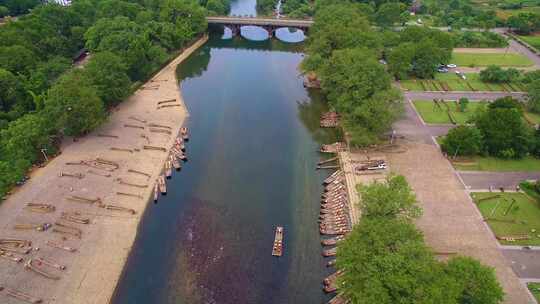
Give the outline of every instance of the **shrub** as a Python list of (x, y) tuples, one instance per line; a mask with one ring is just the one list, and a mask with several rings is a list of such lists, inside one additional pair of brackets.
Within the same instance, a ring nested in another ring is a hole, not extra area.
[(453, 156), (459, 155), (460, 156), (470, 156), (478, 154), (482, 151), (483, 141), (481, 133), (476, 127), (462, 125), (457, 127), (450, 130), (447, 135), (444, 139), (441, 146), (442, 150), (449, 154)]

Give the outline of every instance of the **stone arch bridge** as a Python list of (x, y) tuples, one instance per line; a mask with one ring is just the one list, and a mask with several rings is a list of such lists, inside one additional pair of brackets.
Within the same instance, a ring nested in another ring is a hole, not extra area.
[(258, 26), (264, 28), (268, 32), (270, 37), (274, 37), (276, 29), (286, 27), (295, 28), (301, 30), (306, 34), (313, 24), (313, 20), (304, 20), (268, 18), (258, 18), (242, 17), (229, 16), (225, 17), (206, 17), (208, 24), (222, 25), (231, 29), (233, 36), (238, 35), (242, 26)]

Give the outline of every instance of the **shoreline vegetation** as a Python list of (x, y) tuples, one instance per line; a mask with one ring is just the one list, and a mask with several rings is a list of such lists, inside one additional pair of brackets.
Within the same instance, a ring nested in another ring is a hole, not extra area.
[[(220, 14), (228, 11), (229, 0), (209, 0), (202, 4), (189, 0), (169, 0), (162, 2), (149, 2), (144, 5), (132, 2), (101, 0), (96, 3), (89, 0), (79, 0), (68, 6), (50, 4), (37, 6), (28, 14), (0, 27), (0, 200), (15, 185), (23, 184), (27, 179), (27, 170), (35, 165), (41, 166), (59, 153), (59, 146), (65, 136), (76, 138), (87, 134), (105, 121), (109, 113), (126, 97), (155, 72), (165, 65), (184, 47), (197, 36), (207, 29), (205, 14)], [(72, 67), (72, 59), (83, 53), (81, 49), (91, 52), (82, 68)]]

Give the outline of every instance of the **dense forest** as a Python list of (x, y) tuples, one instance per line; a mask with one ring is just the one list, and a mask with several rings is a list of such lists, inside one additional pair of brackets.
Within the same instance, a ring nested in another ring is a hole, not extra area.
[[(53, 4), (39, 5), (28, 11), (33, 5), (22, 6), (26, 1), (2, 1), (13, 12), (26, 14), (0, 27), (0, 198), (14, 184), (22, 180), (30, 166), (43, 160), (44, 156), (56, 154), (57, 145), (63, 136), (78, 136), (88, 133), (106, 119), (107, 111), (128, 95), (137, 84), (147, 78), (198, 35), (207, 29), (206, 18), (207, 13), (222, 14), (228, 11), (228, 0), (208, 0), (203, 3), (190, 0), (147, 0), (141, 1), (93, 0), (74, 0), (71, 6), (62, 6)], [(91, 55), (84, 68), (73, 68), (73, 60), (83, 49), (87, 49)]]

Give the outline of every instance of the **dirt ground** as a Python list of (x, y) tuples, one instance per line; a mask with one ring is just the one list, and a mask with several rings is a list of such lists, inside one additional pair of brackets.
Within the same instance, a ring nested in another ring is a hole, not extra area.
[[(43, 257), (68, 267), (63, 271), (47, 267), (45, 271), (60, 275), (60, 280), (49, 279), (24, 268), (23, 264), (0, 258), (0, 286), (14, 289), (43, 299), (44, 303), (87, 304), (103, 304), (109, 302), (134, 241), (140, 220), (152, 194), (156, 177), (160, 174), (169, 153), (142, 149), (145, 144), (167, 148), (173, 147), (175, 138), (188, 114), (179, 91), (176, 76), (176, 66), (205, 42), (204, 37), (182, 53), (133, 95), (120, 105), (101, 128), (76, 142), (64, 141), (62, 149), (63, 153), (43, 168), (36, 170), (29, 181), (0, 205), (0, 239), (15, 238), (32, 241), (32, 246), (39, 249), (21, 257), (26, 261), (32, 258)], [(82, 216), (91, 218), (88, 225), (65, 222), (82, 230), (82, 238), (60, 234), (52, 231), (13, 230), (15, 224), (33, 224), (54, 223), (59, 221), (62, 212), (80, 212)], [(120, 167), (112, 172), (84, 166), (70, 165), (65, 163), (96, 159), (98, 157), (117, 162)], [(89, 198), (100, 198), (103, 203), (135, 209), (135, 216), (127, 212), (106, 210), (95, 205), (65, 199), (73, 195)], [(27, 202), (53, 204), (57, 211), (48, 214), (31, 212), (24, 208)], [(149, 123), (171, 126), (172, 135), (149, 132)], [(175, 98), (178, 107), (157, 108), (157, 101)], [(0, 303), (7, 304), (21, 303), (21, 301), (7, 296), (5, 290), (0, 292)], [(63, 246), (69, 246), (77, 249), (75, 253), (48, 246), (47, 241), (53, 241)], [(85, 175), (81, 179), (70, 177), (59, 177), (60, 172)], [(117, 178), (130, 183), (148, 186), (143, 188), (120, 184)], [(148, 173), (150, 177), (128, 172), (129, 168)], [(128, 127), (124, 124), (140, 126), (145, 129)], [(118, 137), (101, 137), (97, 134), (113, 135)], [(113, 151), (113, 147), (132, 151)], [(145, 123), (129, 118), (134, 117), (147, 121)], [(121, 195), (117, 192), (129, 193), (133, 196)], [(149, 137), (149, 144), (141, 135)]]
[(530, 303), (530, 299), (525, 288), (511, 269), (510, 263), (502, 254), (497, 246), (497, 242), (482, 219), (482, 217), (456, 176), (450, 164), (442, 155), (435, 145), (421, 142), (412, 141), (403, 143), (407, 148), (406, 153), (389, 153), (387, 157), (393, 171), (405, 176), (413, 188), (424, 211), (423, 215), (417, 222), (418, 227), (423, 231), (427, 242), (442, 259), (449, 256), (441, 253), (453, 253), (475, 257), (485, 264), (495, 268), (497, 276), (503, 287), (506, 294), (505, 303)]

